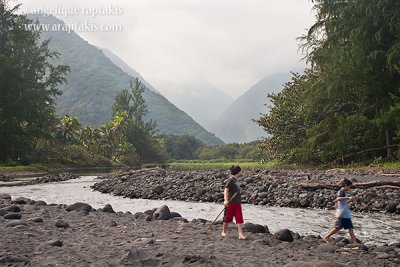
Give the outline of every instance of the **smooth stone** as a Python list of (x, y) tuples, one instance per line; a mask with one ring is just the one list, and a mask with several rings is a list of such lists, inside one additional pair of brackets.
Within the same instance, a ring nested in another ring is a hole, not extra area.
[(0, 199), (11, 200), (12, 199), (10, 195), (5, 193), (0, 193)]
[(275, 233), (275, 237), (279, 240), (287, 242), (293, 242), (294, 240), (293, 236), (290, 230), (288, 229), (281, 229)]
[(47, 206), (47, 203), (44, 201), (38, 200), (40, 201), (38, 201), (33, 205), (38, 206)]
[(21, 225), (27, 226), (27, 223), (24, 221), (18, 220), (14, 220), (6, 224), (6, 227), (15, 227)]
[(269, 233), (269, 231), (267, 227), (258, 224), (248, 223), (250, 222), (243, 224), (243, 230), (247, 232), (254, 233)]
[(164, 205), (163, 205), (154, 212), (153, 217), (154, 220), (169, 220), (171, 218), (171, 214), (169, 209), (168, 206)]
[(63, 241), (61, 240), (52, 240), (54, 241), (49, 241), (47, 244), (51, 246), (62, 247), (63, 245)]
[(182, 217), (181, 214), (180, 214), (177, 212), (170, 212), (170, 218), (172, 219), (178, 217)]
[(114, 221), (111, 221), (109, 224), (109, 226), (114, 227), (118, 226), (116, 225), (118, 224)]
[(55, 226), (58, 228), (63, 228), (65, 229), (69, 227), (69, 224), (66, 222), (62, 220), (59, 220), (55, 222)]
[(9, 213), (5, 215), (4, 214), (4, 219), (13, 220), (17, 220), (21, 219), (22, 215), (19, 213)]
[(18, 206), (14, 205), (9, 206), (2, 209), (8, 212), (20, 212), (21, 210)]
[(16, 198), (16, 199), (12, 201), (12, 203), (19, 204), (28, 204), (32, 201), (30, 199), (23, 197), (20, 197)]
[(92, 211), (92, 207), (88, 204), (80, 202), (76, 202), (78, 203), (75, 203), (66, 207), (66, 211), (79, 211), (84, 210), (88, 212)]
[(110, 204), (106, 204), (103, 208), (102, 211), (108, 213), (115, 213), (115, 212)]
[(39, 217), (35, 218), (32, 218), (28, 219), (28, 222), (41, 223), (43, 222), (43, 219)]
[(0, 263), (17, 263), (21, 262), (28, 263), (29, 261), (29, 259), (23, 256), (7, 255), (6, 256), (0, 257)]

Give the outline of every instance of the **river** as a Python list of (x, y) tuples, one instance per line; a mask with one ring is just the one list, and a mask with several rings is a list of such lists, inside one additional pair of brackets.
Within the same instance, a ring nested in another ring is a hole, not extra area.
[[(208, 220), (212, 220), (218, 215), (222, 208), (222, 205), (213, 203), (200, 203), (180, 201), (164, 200), (130, 199), (92, 191), (90, 188), (96, 181), (97, 176), (83, 176), (78, 179), (70, 180), (64, 182), (10, 187), (0, 187), (0, 193), (7, 193), (14, 197), (25, 197), (37, 200), (42, 200), (48, 203), (67, 204), (72, 204), (76, 202), (84, 202), (89, 204), (96, 208), (104, 207), (105, 204), (111, 204), (115, 211), (120, 211), (124, 212), (129, 211), (133, 213), (140, 212), (167, 204), (172, 211), (179, 212), (182, 216), (188, 219), (203, 218)], [(333, 224), (332, 211), (308, 209), (301, 209), (278, 207), (270, 207), (251, 205), (243, 205), (244, 219), (249, 222), (260, 224), (267, 225), (272, 232), (284, 228), (288, 228), (303, 235), (308, 234), (324, 235)], [(396, 241), (400, 241), (400, 216), (380, 213), (353, 213), (353, 221), (357, 237), (367, 244), (372, 244), (380, 245)]]

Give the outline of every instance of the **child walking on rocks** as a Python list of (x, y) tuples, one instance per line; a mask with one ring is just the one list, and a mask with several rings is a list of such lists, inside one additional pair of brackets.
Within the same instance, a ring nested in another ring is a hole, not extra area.
[(336, 205), (336, 209), (335, 213), (336, 221), (334, 226), (327, 234), (324, 238), (325, 242), (329, 242), (329, 238), (343, 228), (348, 229), (351, 239), (352, 243), (357, 243), (356, 238), (354, 234), (353, 226), (351, 218), (351, 213), (349, 208), (349, 204), (353, 197), (347, 196), (348, 191), (351, 189), (352, 183), (349, 179), (345, 179), (340, 183), (341, 189), (337, 192)]
[(239, 239), (243, 240), (247, 238), (243, 233), (242, 223), (243, 225), (243, 219), (241, 203), (241, 197), (240, 188), (237, 182), (236, 176), (240, 173), (241, 169), (239, 166), (233, 166), (229, 169), (231, 174), (225, 185), (224, 192), (224, 198), (225, 212), (224, 216), (223, 227), (221, 235), (222, 237), (226, 237), (227, 233), (228, 225), (234, 218), (237, 225)]

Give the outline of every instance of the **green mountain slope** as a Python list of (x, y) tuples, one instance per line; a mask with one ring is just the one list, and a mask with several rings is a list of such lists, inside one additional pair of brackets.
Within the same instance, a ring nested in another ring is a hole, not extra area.
[[(129, 88), (129, 81), (133, 78), (117, 66), (99, 49), (85, 41), (75, 33), (70, 33), (59, 31), (42, 32), (42, 39), (51, 39), (50, 46), (51, 50), (60, 52), (60, 56), (56, 61), (60, 64), (65, 64), (71, 66), (71, 73), (67, 76), (68, 83), (60, 88), (63, 93), (57, 100), (57, 112), (61, 115), (68, 114), (77, 117), (83, 125), (91, 125), (96, 127), (110, 119), (111, 113), (111, 109), (116, 93), (121, 90)], [(144, 93), (144, 97), (147, 103), (149, 112), (147, 119), (152, 119), (157, 121), (159, 132), (181, 135), (187, 134), (194, 136), (209, 145), (221, 144), (223, 142), (214, 135), (208, 132), (184, 112), (180, 110), (159, 93), (149, 90), (147, 87)], [(62, 21), (52, 16), (46, 17), (38, 17), (40, 23), (49, 24), (62, 24)]]
[(216, 133), (225, 143), (244, 143), (254, 141), (266, 136), (265, 133), (261, 127), (259, 127), (257, 123), (252, 121), (254, 119), (258, 119), (261, 113), (267, 113), (269, 104), (267, 96), (268, 94), (280, 91), (284, 83), (290, 80), (290, 73), (285, 74), (269, 75), (264, 78), (252, 87), (245, 93), (234, 101), (225, 111), (210, 130)]

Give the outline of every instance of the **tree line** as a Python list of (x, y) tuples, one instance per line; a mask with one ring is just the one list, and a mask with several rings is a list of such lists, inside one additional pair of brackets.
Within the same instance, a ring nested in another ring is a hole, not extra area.
[(392, 160), (400, 158), (398, 147), (400, 137), (400, 2), (395, 0), (378, 0), (374, 1), (356, 0), (345, 1), (337, 0), (314, 0), (314, 8), (316, 15), (316, 21), (306, 34), (299, 39), (307, 61), (310, 67), (301, 74), (293, 73), (292, 80), (285, 84), (281, 93), (268, 95), (272, 102), (271, 110), (257, 121), (269, 135), (262, 143), (262, 147), (271, 157), (287, 162), (321, 165), (334, 163), (346, 164), (354, 162), (367, 162), (377, 158)]
[(255, 157), (257, 148), (256, 144), (241, 145), (237, 144), (208, 147), (192, 136), (161, 135), (157, 130), (157, 124), (154, 120), (146, 121), (145, 117), (148, 112), (147, 105), (143, 97), (145, 87), (137, 78), (130, 82), (129, 88), (121, 91), (116, 95), (112, 110), (111, 120), (96, 128), (89, 126), (82, 126), (76, 118), (70, 115), (58, 116), (55, 110), (56, 99), (61, 93), (59, 86), (65, 83), (70, 70), (67, 65), (54, 65), (52, 60), (60, 55), (49, 50), (49, 40), (41, 41), (39, 28), (26, 29), (23, 25), (34, 23), (25, 16), (17, 14), (19, 6), (11, 7), (4, 0), (0, 0), (0, 128), (0, 162), (15, 164), (37, 162), (100, 166), (118, 164), (137, 166), (148, 163), (162, 163), (169, 160), (215, 159), (226, 159)]

